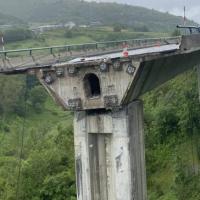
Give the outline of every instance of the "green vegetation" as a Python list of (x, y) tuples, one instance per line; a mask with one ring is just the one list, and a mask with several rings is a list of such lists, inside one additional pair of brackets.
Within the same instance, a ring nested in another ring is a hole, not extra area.
[[(170, 35), (168, 33), (158, 32), (135, 32), (134, 30), (130, 29), (123, 29), (119, 32), (114, 31), (112, 27), (100, 27), (98, 28), (95, 27), (91, 28), (74, 28), (71, 30), (67, 29), (63, 29), (52, 31), (45, 32), (39, 35), (34, 35), (30, 32), (28, 30), (28, 34), (27, 37), (31, 37), (31, 39), (25, 39), (22, 34), (20, 36), (26, 40), (7, 43), (7, 39), (5, 46), (7, 50), (10, 49), (24, 48), (41, 47), (55, 45), (60, 45), (77, 44), (90, 42), (109, 41), (114, 40), (131, 39), (159, 37), (166, 37)], [(25, 33), (27, 32), (25, 29)], [(16, 38), (16, 36), (12, 39)]]
[[(44, 90), (32, 76), (28, 76), (27, 83), (24, 76), (0, 76), (0, 110), (0, 200), (15, 200), (17, 191), (20, 200), (25, 199), (44, 200), (48, 199), (61, 200), (75, 200), (75, 186), (73, 142), (72, 113), (62, 111), (51, 99)], [(196, 72), (192, 71), (182, 75), (144, 96), (145, 110), (146, 157), (147, 161), (148, 191), (150, 200), (199, 200), (200, 188), (200, 176), (199, 172), (200, 160), (200, 138), (199, 134), (200, 126), (200, 109), (197, 90), (197, 83)], [(20, 180), (18, 182), (19, 158), (22, 157), (22, 164)], [(23, 141), (23, 150), (22, 155), (20, 152)], [(19, 183), (18, 190), (16, 184)]]
[[(25, 76), (15, 76), (7, 77), (1, 76), (0, 79), (0, 106), (1, 110), (0, 115), (0, 200), (16, 200), (16, 195), (20, 199), (32, 199), (36, 200), (43, 199), (61, 200), (65, 199), (70, 200), (75, 200), (75, 183), (74, 170), (73, 145), (72, 118), (70, 113), (61, 111), (61, 109), (55, 105), (44, 90), (33, 77), (29, 76), (26, 85)], [(19, 178), (19, 166), (21, 166), (21, 177)], [(20, 158), (23, 160), (20, 165)], [(21, 152), (22, 145), (24, 150)]]
[(198, 200), (200, 197), (200, 186), (199, 188), (200, 180), (200, 176), (199, 172), (200, 166), (200, 134), (200, 109), (198, 96), (196, 72), (192, 71), (180, 76), (173, 80), (150, 93), (144, 96), (145, 108), (146, 157), (147, 157), (147, 169), (149, 192), (149, 200)]
[[(131, 27), (136, 30), (149, 30), (154, 32), (157, 31), (166, 31), (171, 32), (175, 28), (177, 24), (179, 24), (184, 20), (180, 17), (176, 17), (167, 13), (162, 13), (157, 11), (135, 6), (122, 5), (114, 3), (105, 3), (87, 2), (79, 0), (42, 0), (6, 0), (0, 0), (0, 11), (20, 18), (28, 22), (34, 22), (57, 23), (65, 23), (71, 21), (75, 22), (77, 24), (85, 24), (87, 25), (93, 22), (97, 22), (106, 25), (111, 26), (117, 22), (117, 23)], [(194, 21), (189, 23), (194, 24)]]
[(8, 43), (12, 42), (16, 42), (25, 40), (34, 38), (34, 33), (31, 31), (27, 29), (17, 28), (15, 29), (10, 29), (3, 32), (5, 42)]
[[(62, 111), (60, 107), (55, 104), (33, 76), (26, 76), (0, 76), (0, 191), (0, 200), (22, 200), (75, 200), (74, 152), (73, 141), (72, 113)], [(192, 71), (182, 75), (151, 92), (143, 97), (145, 108), (145, 124), (148, 191), (150, 200), (200, 200), (200, 176), (199, 172), (200, 166), (200, 109), (198, 97), (196, 72)], [(72, 16), (77, 16), (77, 22), (82, 19), (81, 23), (86, 23), (91, 19), (87, 15), (82, 17), (82, 13), (88, 11), (85, 5), (97, 7), (100, 5), (101, 10), (106, 6), (105, 14), (108, 24), (112, 22), (112, 26), (93, 28), (77, 28), (70, 30), (66, 29), (48, 32), (38, 35), (24, 37), (26, 30), (21, 30), (15, 33), (10, 31), (14, 36), (6, 46), (7, 49), (23, 48), (88, 42), (134, 38), (168, 36), (170, 33), (150, 32), (154, 25), (155, 20), (151, 17), (152, 22), (144, 21), (148, 15), (144, 14), (143, 22), (124, 26), (122, 21), (114, 25), (113, 20), (113, 13), (120, 13), (117, 4), (102, 4), (73, 1), (75, 5), (83, 4), (83, 12)], [(156, 31), (162, 28), (173, 31), (171, 22), (176, 23), (175, 18), (167, 14), (162, 19), (159, 12), (138, 8), (140, 12), (156, 14), (158, 25)], [(66, 6), (66, 1), (60, 1), (56, 3), (52, 3), (48, 6), (57, 5), (55, 13), (49, 12), (50, 6), (46, 9), (52, 16), (47, 20), (51, 20), (60, 9), (60, 5)], [(33, 10), (37, 5), (37, 0), (21, 0), (21, 10), (25, 9), (28, 4), (34, 3)], [(122, 12), (133, 13), (134, 7), (121, 6)], [(4, 6), (9, 6), (9, 3), (15, 3), (10, 0), (0, 0), (0, 9)], [(133, 21), (125, 15), (119, 19), (132, 23)], [(48, 0), (44, 0), (38, 13), (43, 12), (43, 8)], [(96, 11), (99, 18), (92, 18), (99, 21), (100, 14), (99, 7)], [(23, 42), (20, 42), (21, 38), (16, 37), (21, 31)], [(59, 18), (54, 19), (59, 20), (65, 15), (61, 12)], [(14, 5), (15, 9), (14, 14), (20, 11)], [(172, 35), (180, 35), (175, 30)], [(21, 12), (25, 18), (30, 16)], [(34, 16), (43, 19), (40, 14)], [(170, 21), (165, 20), (167, 15)], [(63, 7), (64, 12), (67, 7)], [(75, 9), (69, 11), (75, 12)], [(112, 15), (108, 15), (109, 11)]]
[(177, 37), (175, 36), (180, 36), (181, 35), (181, 31), (177, 29), (176, 29), (172, 32), (172, 36)]

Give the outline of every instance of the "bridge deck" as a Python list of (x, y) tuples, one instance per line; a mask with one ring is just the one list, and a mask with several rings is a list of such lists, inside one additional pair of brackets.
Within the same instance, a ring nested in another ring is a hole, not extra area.
[(76, 63), (80, 62), (84, 60), (84, 62), (101, 59), (108, 58), (119, 58), (123, 56), (123, 46), (126, 45), (129, 47), (129, 56), (138, 55), (165, 52), (169, 51), (173, 51), (179, 49), (181, 38), (179, 37), (173, 37), (171, 38), (160, 38), (132, 40), (115, 41), (95, 43), (84, 44), (78, 45), (62, 46), (46, 47), (42, 48), (24, 49), (18, 50), (0, 51), (0, 73), (24, 73), (27, 69), (40, 68), (45, 68), (50, 67), (58, 63), (64, 63), (68, 62), (69, 64)]
[[(10, 61), (6, 58), (2, 59), (2, 65), (0, 62), (0, 73), (10, 74), (21, 73), (26, 73), (29, 69), (50, 68), (50, 70), (46, 74), (50, 73), (55, 74), (52, 70), (57, 72), (56, 67), (79, 66), (77, 67), (92, 66), (96, 66), (103, 61), (110, 63), (116, 59), (121, 58), (121, 62), (132, 62), (134, 65), (136, 70), (132, 77), (125, 94), (119, 104), (127, 104), (136, 99), (141, 95), (169, 80), (179, 74), (200, 64), (200, 34), (197, 35), (185, 36), (169, 39), (155, 39), (147, 44), (146, 39), (143, 45), (129, 44), (128, 57), (127, 59), (124, 55), (122, 45), (117, 44), (116, 46), (109, 47), (100, 51), (92, 49), (88, 50), (87, 54), (83, 51), (75, 50), (71, 52), (73, 56), (66, 55), (66, 52), (61, 52), (63, 59), (56, 62), (52, 55), (46, 55), (45, 59), (42, 60), (38, 59), (33, 61), (32, 53), (33, 49), (21, 51), (30, 51), (29, 62), (24, 64), (20, 64), (16, 61), (22, 58), (18, 57), (9, 57), (16, 62), (14, 67), (10, 65)], [(2, 55), (7, 56), (5, 52), (0, 52), (0, 56)], [(19, 51), (6, 52), (8, 53), (18, 53)], [(67, 75), (65, 78), (69, 80)], [(45, 81), (43, 77), (41, 81)], [(9, 64), (9, 67), (4, 64)], [(35, 50), (39, 52), (39, 49)]]
[[(172, 52), (180, 49), (180, 45), (178, 44), (170, 44), (168, 45), (164, 45), (160, 46), (150, 47), (138, 49), (128, 50), (129, 57), (130, 56), (135, 56), (151, 54), (168, 52)], [(122, 51), (120, 52), (118, 52), (105, 54), (98, 56), (92, 56), (81, 58), (77, 58), (72, 60), (67, 63), (71, 64), (75, 64), (87, 62), (101, 60), (106, 59), (123, 58), (124, 56)]]

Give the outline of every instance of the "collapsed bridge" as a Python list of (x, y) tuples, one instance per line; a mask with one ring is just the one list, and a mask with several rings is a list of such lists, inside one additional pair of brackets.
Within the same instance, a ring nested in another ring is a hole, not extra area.
[(143, 40), (130, 40), (101, 43), (93, 43), (81, 45), (63, 46), (28, 49), (5, 51), (0, 51), (1, 58), (0, 67), (0, 73), (9, 75), (22, 73), (35, 74), (52, 97), (66, 110), (71, 110), (75, 112), (74, 123), (74, 127), (77, 188), (77, 200), (147, 200), (143, 126), (143, 108), (140, 96), (187, 70), (199, 65), (200, 61), (200, 34), (195, 35), (185, 36), (173, 38), (149, 39)]

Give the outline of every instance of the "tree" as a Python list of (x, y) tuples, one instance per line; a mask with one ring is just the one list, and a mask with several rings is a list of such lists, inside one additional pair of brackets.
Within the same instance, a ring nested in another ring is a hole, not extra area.
[(68, 38), (72, 38), (73, 36), (73, 31), (70, 29), (66, 29), (65, 33), (64, 34), (65, 37)]
[(181, 31), (177, 29), (175, 29), (172, 33), (171, 35), (174, 37), (179, 36), (181, 35)]
[(135, 26), (133, 29), (138, 32), (149, 32), (149, 28), (145, 25), (141, 25), (143, 26)]
[(42, 86), (37, 86), (35, 87), (30, 91), (29, 96), (29, 100), (31, 103), (31, 104), (35, 110), (37, 112), (41, 112), (42, 110), (43, 105), (46, 100), (47, 96), (47, 95)]
[(34, 37), (34, 33), (31, 30), (19, 28), (14, 29), (8, 30), (4, 32), (4, 38), (5, 42), (9, 43), (10, 42), (22, 41), (28, 39), (32, 39)]
[(121, 32), (123, 28), (124, 27), (120, 24), (115, 24), (113, 27), (113, 31), (116, 32)]

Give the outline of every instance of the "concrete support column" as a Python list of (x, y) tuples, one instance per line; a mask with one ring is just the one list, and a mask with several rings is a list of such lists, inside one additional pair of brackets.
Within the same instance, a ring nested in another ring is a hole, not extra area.
[(95, 111), (84, 111), (75, 113), (74, 125), (75, 129), (75, 146), (77, 189), (77, 200), (146, 200), (146, 179), (145, 164), (144, 147), (143, 124), (143, 107), (141, 101), (135, 101), (122, 109), (115, 111), (103, 111), (99, 110)]

